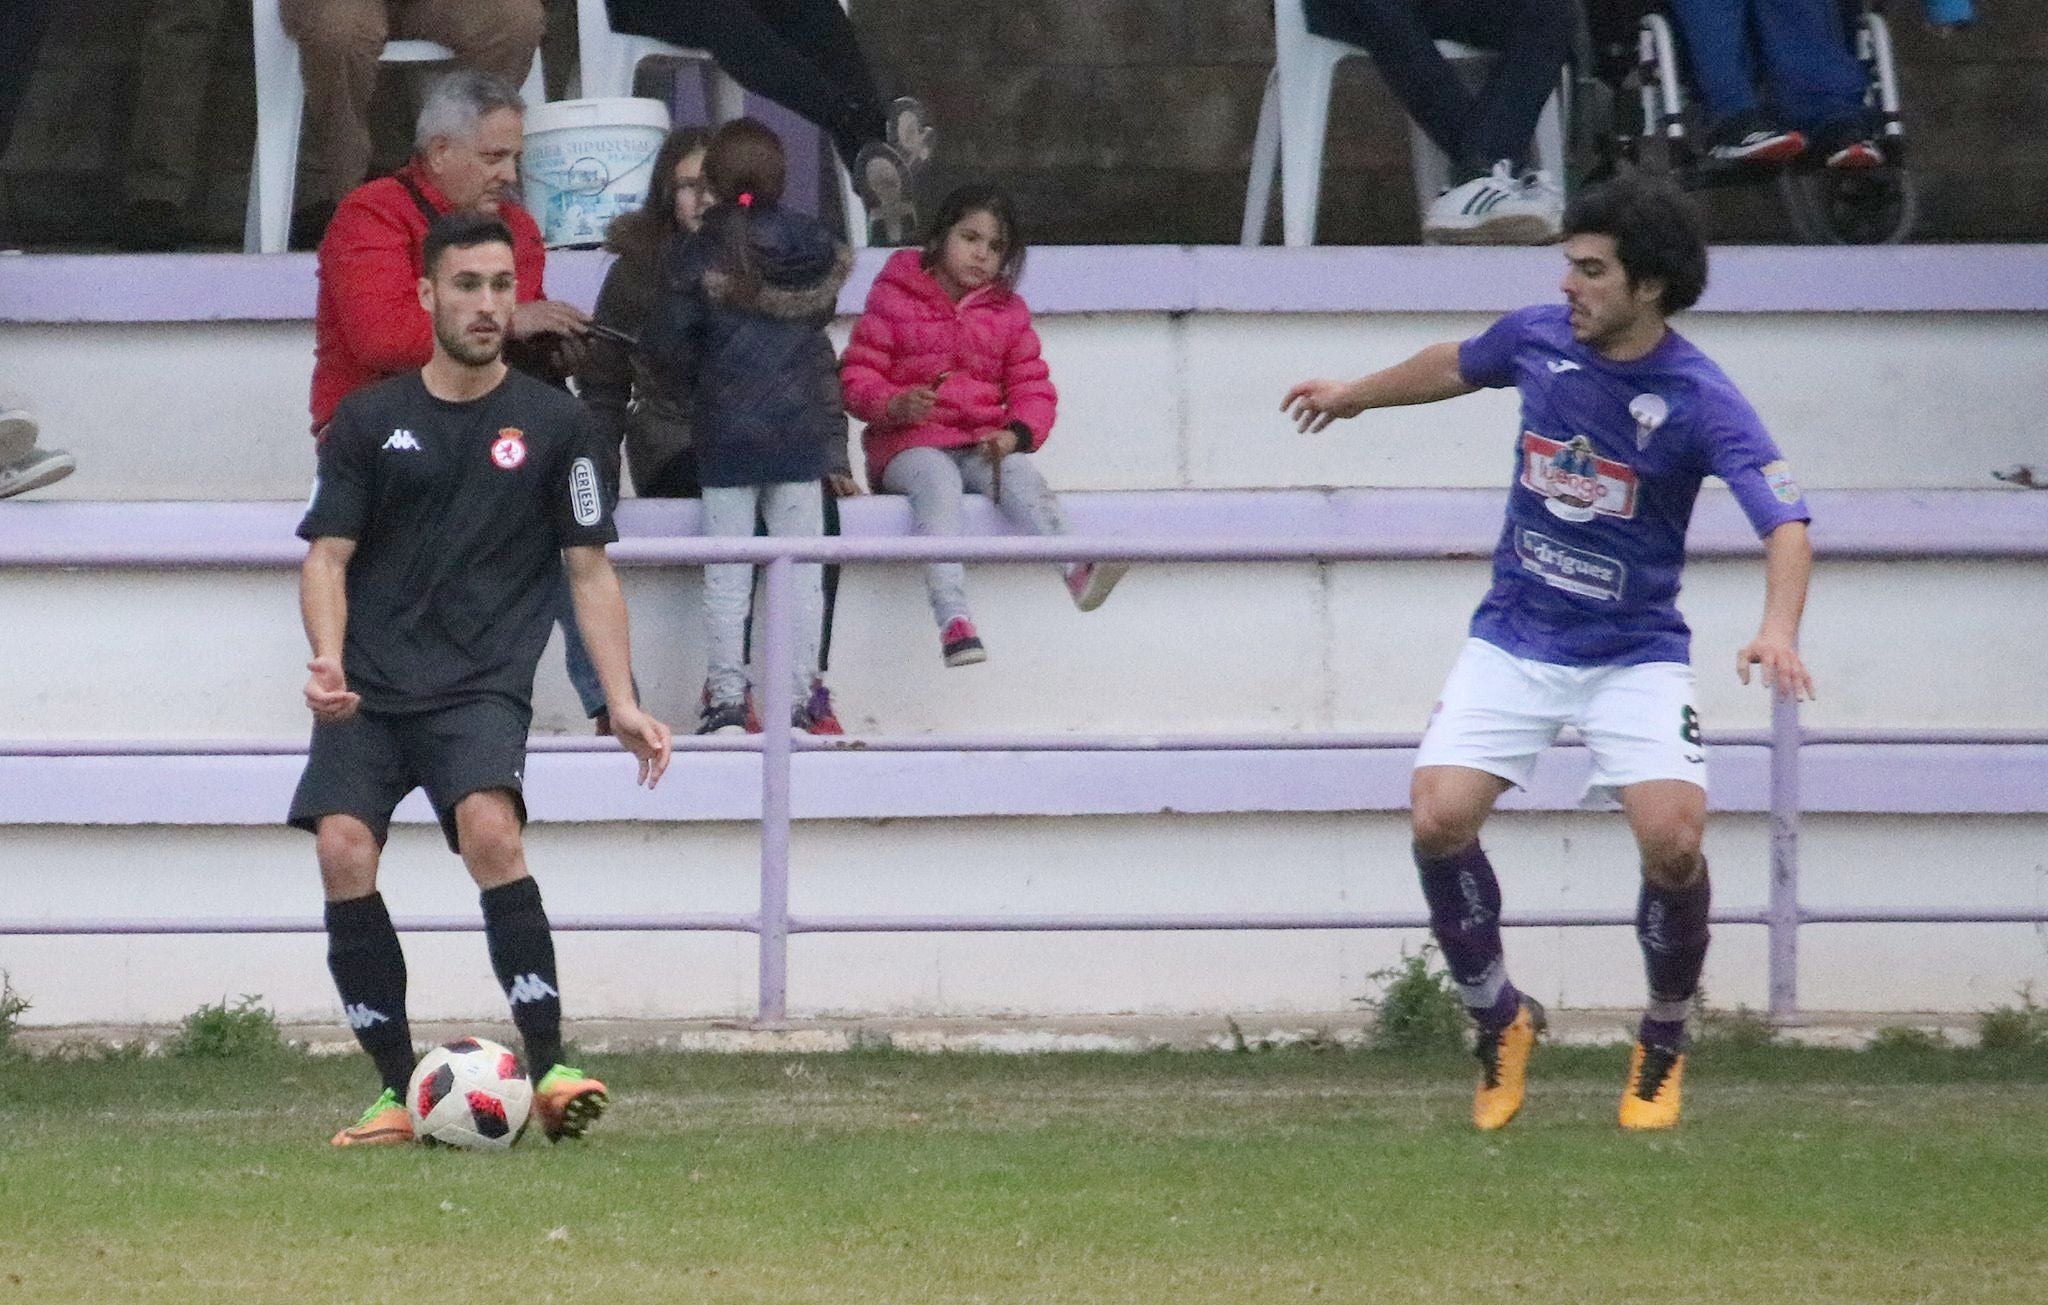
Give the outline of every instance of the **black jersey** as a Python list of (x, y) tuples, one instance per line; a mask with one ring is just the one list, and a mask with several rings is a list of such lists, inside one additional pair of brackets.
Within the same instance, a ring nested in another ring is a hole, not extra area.
[(479, 399), (460, 403), (436, 399), (416, 371), (351, 394), (342, 402), (320, 445), (318, 476), (298, 536), (349, 538), (358, 544), (347, 571), (348, 620), (343, 657), (345, 678), (366, 709), (391, 713), (425, 712), (485, 694), (530, 704), (535, 667), (549, 636), (562, 580), (560, 549), (617, 540), (590, 427), (582, 405), (571, 396), (513, 370), (497, 388)]

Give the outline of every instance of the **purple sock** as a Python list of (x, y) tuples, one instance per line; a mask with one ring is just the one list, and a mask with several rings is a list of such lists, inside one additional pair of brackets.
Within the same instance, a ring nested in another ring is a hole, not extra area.
[(1697, 991), (1709, 941), (1710, 886), (1703, 862), (1699, 877), (1687, 888), (1663, 889), (1645, 880), (1638, 900), (1637, 930), (1645, 961), (1650, 999), (1639, 1029), (1639, 1039), (1648, 1044), (1683, 1048), (1690, 1005)]
[(1432, 932), (1470, 1013), (1481, 1023), (1499, 1027), (1513, 1020), (1521, 998), (1507, 978), (1499, 922), (1501, 896), (1497, 878), (1481, 845), (1477, 841), (1448, 856), (1433, 859), (1416, 850), (1415, 858), (1431, 919)]

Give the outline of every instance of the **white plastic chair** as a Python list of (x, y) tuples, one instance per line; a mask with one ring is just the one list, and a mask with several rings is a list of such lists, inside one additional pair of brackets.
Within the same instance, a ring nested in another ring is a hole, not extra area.
[[(700, 60), (710, 65), (710, 108), (714, 122), (726, 122), (745, 115), (743, 87), (718, 69), (709, 52), (682, 47), (653, 38), (618, 33), (612, 29), (604, 0), (578, 0), (577, 17), (580, 52), (580, 94), (587, 98), (631, 96), (635, 71), (642, 58), (664, 56)], [(852, 177), (842, 165), (835, 164), (847, 223), (847, 239), (854, 249), (869, 246), (866, 208), (854, 189)]]
[[(286, 249), (292, 208), (296, 165), (304, 108), (304, 89), (299, 48), (284, 30), (277, 0), (252, 0), (257, 113), (257, 137), (252, 163), (245, 220), (245, 252), (278, 253)], [(453, 61), (455, 53), (438, 43), (422, 40), (388, 41), (380, 56), (380, 62), (421, 63)], [(520, 92), (529, 104), (544, 103), (546, 96), (539, 51)]]
[[(1291, 248), (1314, 244), (1332, 83), (1337, 66), (1347, 58), (1367, 56), (1363, 49), (1309, 32), (1302, 0), (1274, 0), (1276, 59), (1263, 96), (1253, 148), (1240, 241), (1245, 247), (1261, 244), (1276, 171), (1281, 185), (1283, 243)], [(1426, 205), (1445, 189), (1450, 163), (1412, 121), (1410, 131), (1413, 171), (1419, 202)], [(1562, 185), (1566, 171), (1560, 91), (1544, 105), (1535, 133), (1537, 164)], [(1437, 50), (1452, 61), (1496, 58), (1495, 53), (1449, 41), (1438, 41)]]

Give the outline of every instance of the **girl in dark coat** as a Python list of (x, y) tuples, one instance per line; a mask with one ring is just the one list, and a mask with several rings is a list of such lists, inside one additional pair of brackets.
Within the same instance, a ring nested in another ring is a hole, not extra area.
[[(719, 129), (706, 151), (705, 174), (716, 202), (700, 231), (664, 257), (661, 295), (642, 345), (657, 387), (686, 395), (708, 536), (752, 535), (758, 511), (772, 535), (815, 536), (823, 532), (822, 480), (845, 449), (846, 433), (834, 350), (826, 331), (851, 265), (850, 251), (813, 218), (780, 205), (787, 165), (778, 138), (758, 121), (742, 118)], [(749, 564), (707, 565), (704, 590), (709, 661), (700, 734), (744, 730), (750, 695), (744, 648), (753, 569)], [(794, 727), (833, 729), (837, 723), (814, 720), (807, 706), (818, 689), (820, 567), (796, 566)]]

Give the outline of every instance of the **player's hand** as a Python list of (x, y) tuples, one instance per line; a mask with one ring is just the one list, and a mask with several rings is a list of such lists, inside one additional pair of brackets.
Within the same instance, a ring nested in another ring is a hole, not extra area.
[(653, 790), (667, 769), (671, 756), (671, 733), (668, 726), (643, 712), (635, 705), (612, 712), (613, 736), (639, 760), (637, 782)]
[(977, 440), (977, 445), (982, 455), (992, 462), (1016, 452), (1019, 446), (1019, 440), (1015, 430), (1001, 429), (987, 431)]
[(832, 497), (841, 499), (860, 496), (864, 493), (858, 481), (852, 475), (835, 473), (825, 477), (825, 487)]
[(1354, 417), (1364, 410), (1365, 404), (1354, 393), (1349, 382), (1321, 378), (1298, 383), (1286, 393), (1281, 410), (1296, 422), (1298, 431), (1302, 433), (1317, 433), (1329, 426), (1334, 419)]
[(513, 309), (508, 324), (508, 334), (515, 339), (525, 340), (539, 335), (556, 335), (578, 338), (587, 335), (590, 318), (579, 308), (561, 301), (538, 300), (517, 304)]
[(1796, 648), (1790, 641), (1775, 636), (1760, 635), (1737, 653), (1737, 676), (1745, 686), (1751, 682), (1751, 666), (1760, 666), (1762, 682), (1780, 694), (1796, 700), (1815, 698), (1813, 681)]
[(895, 424), (912, 424), (923, 421), (932, 411), (938, 399), (938, 392), (935, 386), (919, 386), (900, 391), (888, 400), (886, 415)]
[(360, 705), (360, 695), (349, 690), (339, 660), (331, 658), (316, 658), (307, 664), (310, 676), (304, 691), (306, 703), (318, 722), (328, 724), (339, 723), (354, 717)]

